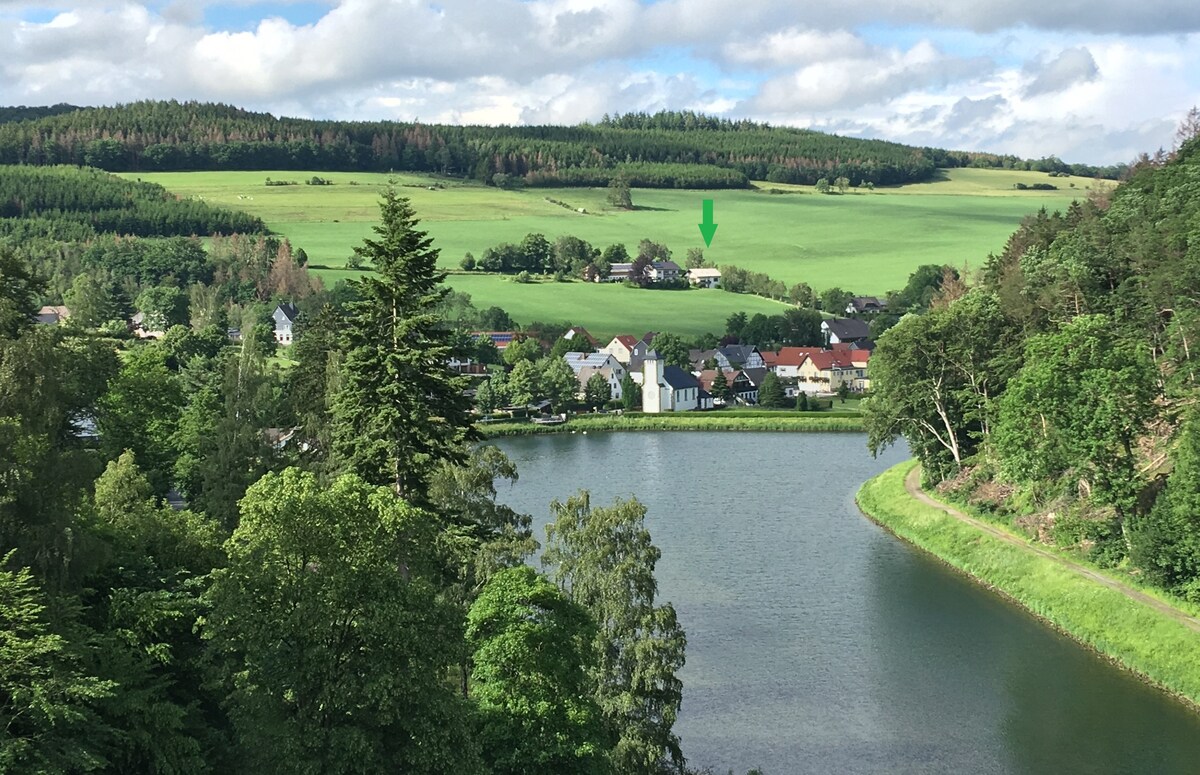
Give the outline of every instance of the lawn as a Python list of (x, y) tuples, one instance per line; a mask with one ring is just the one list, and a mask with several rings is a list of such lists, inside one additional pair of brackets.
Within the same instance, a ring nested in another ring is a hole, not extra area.
[[(603, 189), (533, 189), (509, 192), (472, 183), (408, 174), (393, 176), (403, 195), (410, 197), (423, 224), (440, 248), (442, 266), (456, 268), (466, 251), (479, 256), (487, 247), (539, 231), (551, 239), (570, 233), (601, 247), (620, 241), (633, 249), (642, 237), (666, 243), (680, 259), (690, 247), (704, 247), (698, 227), (703, 199), (714, 198), (718, 230), (705, 258), (718, 264), (734, 264), (768, 274), (787, 283), (806, 282), (818, 291), (836, 285), (861, 294), (880, 294), (903, 286), (912, 269), (928, 262), (977, 267), (1002, 246), (1023, 217), (1041, 208), (1062, 209), (1100, 183), (1084, 178), (1052, 178), (1044, 173), (960, 169), (945, 171), (937, 182), (821, 196), (810, 187), (760, 183), (756, 189), (736, 191), (634, 190), (635, 211), (613, 210)], [(176, 193), (252, 212), (305, 251), (313, 267), (330, 281), (346, 275), (344, 263), (378, 218), (378, 194), (390, 176), (370, 173), (316, 173), (335, 185), (303, 186), (313, 172), (234, 172), (130, 174), (160, 184)], [(496, 276), (454, 276), (451, 283), (473, 295), (478, 304), (503, 306), (520, 321), (566, 317), (604, 332), (665, 326), (682, 333), (721, 329), (715, 323), (734, 311), (778, 311), (778, 306), (762, 300), (716, 294), (656, 294), (579, 284), (519, 286)], [(1048, 182), (1060, 187), (1058, 191), (1016, 191), (1013, 185)], [(301, 182), (294, 186), (265, 186), (266, 178)], [(558, 206), (547, 199), (564, 200), (570, 207)]]

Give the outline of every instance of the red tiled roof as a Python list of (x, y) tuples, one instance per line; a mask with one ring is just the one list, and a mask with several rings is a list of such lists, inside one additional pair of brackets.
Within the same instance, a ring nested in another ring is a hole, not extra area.
[(622, 344), (627, 348), (631, 350), (640, 341), (631, 335), (619, 335), (613, 338)]
[[(802, 364), (807, 356), (823, 352), (820, 347), (782, 347), (776, 355), (775, 365), (792, 366), (798, 366)], [(766, 360), (766, 353), (762, 355)]]

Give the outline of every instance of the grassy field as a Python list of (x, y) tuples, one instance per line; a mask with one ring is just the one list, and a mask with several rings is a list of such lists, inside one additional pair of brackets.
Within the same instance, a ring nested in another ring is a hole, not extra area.
[(1070, 636), (1195, 705), (1200, 703), (1200, 663), (1194, 657), (1200, 650), (1200, 633), (1160, 612), (1117, 591), (1088, 580), (1051, 559), (1013, 545), (913, 499), (904, 488), (904, 478), (916, 463), (911, 461), (895, 467), (864, 484), (856, 499), (864, 513), (904, 540), (924, 550), (1009, 597)]
[[(862, 294), (880, 294), (903, 285), (912, 269), (927, 262), (979, 267), (990, 252), (998, 251), (1024, 216), (1040, 208), (1061, 209), (1099, 183), (1086, 178), (1051, 178), (1043, 173), (960, 169), (946, 171), (937, 182), (835, 195), (818, 195), (809, 187), (762, 183), (752, 191), (634, 190), (635, 211), (612, 210), (602, 189), (532, 189), (510, 193), (472, 183), (409, 175), (394, 176), (434, 239), (444, 267), (454, 269), (467, 251), (479, 256), (487, 247), (539, 231), (551, 239), (570, 233), (602, 247), (620, 241), (633, 248), (642, 237), (666, 243), (681, 259), (688, 248), (704, 246), (697, 226), (703, 198), (714, 198), (718, 232), (705, 257), (719, 264), (736, 264), (793, 283), (802, 281), (819, 290), (836, 285)], [(334, 186), (265, 186), (266, 179), (304, 181), (313, 173), (258, 171), (171, 173), (129, 175), (161, 184), (175, 193), (250, 211), (307, 252), (311, 262), (329, 281), (345, 276), (344, 263), (378, 218), (378, 192), (389, 176), (366, 173), (318, 173)], [(452, 277), (452, 284), (472, 294), (479, 306), (501, 305), (520, 321), (563, 317), (606, 333), (638, 329), (668, 329), (686, 333), (722, 330), (724, 318), (733, 311), (768, 312), (780, 309), (762, 300), (709, 294), (675, 299), (581, 285), (517, 285), (497, 276)], [(1014, 183), (1051, 182), (1058, 191), (1016, 191)], [(567, 202), (572, 209), (552, 204), (547, 197)]]

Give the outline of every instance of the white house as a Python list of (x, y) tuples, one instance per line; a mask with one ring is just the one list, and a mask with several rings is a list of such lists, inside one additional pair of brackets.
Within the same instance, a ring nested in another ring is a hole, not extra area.
[(650, 413), (689, 411), (698, 409), (700, 404), (700, 384), (694, 376), (673, 365), (667, 366), (656, 351), (650, 350), (643, 362), (643, 384), (642, 388), (643, 412)]
[(600, 352), (610, 354), (619, 362), (623, 364), (629, 364), (634, 350), (639, 340), (631, 335), (618, 335), (613, 338), (607, 346), (603, 348)]
[(719, 269), (702, 267), (687, 270), (687, 276), (689, 283), (693, 286), (712, 289), (719, 287), (721, 279), (721, 273)]
[(272, 315), (274, 323), (274, 334), (277, 343), (285, 347), (293, 343), (293, 327), (299, 312), (295, 305), (289, 302), (285, 302), (278, 305)]
[(608, 381), (614, 399), (620, 399), (622, 395), (621, 383), (628, 373), (624, 365), (609, 353), (602, 351), (593, 353), (573, 352), (566, 353), (563, 357), (575, 373), (582, 392), (587, 382), (594, 374), (599, 373)]

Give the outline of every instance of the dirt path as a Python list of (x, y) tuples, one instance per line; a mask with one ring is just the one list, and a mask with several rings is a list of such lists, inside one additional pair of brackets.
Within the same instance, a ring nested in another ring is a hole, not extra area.
[(937, 509), (986, 533), (1013, 545), (1042, 556), (1096, 583), (1116, 591), (1133, 600), (1153, 608), (1195, 631), (1200, 632), (1200, 620), (1162, 601), (1110, 577), (1041, 548), (938, 501), (925, 492), (920, 485), (920, 467), (916, 466), (905, 478), (905, 487), (909, 494), (922, 503)]

